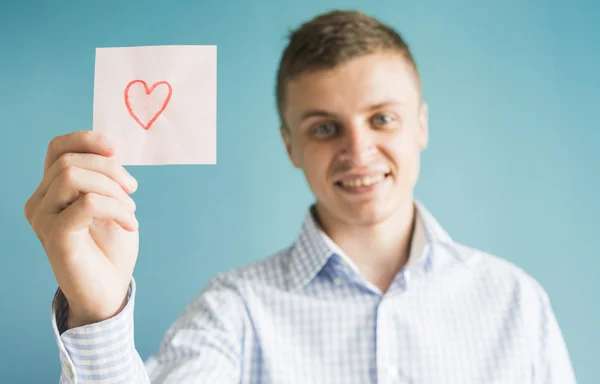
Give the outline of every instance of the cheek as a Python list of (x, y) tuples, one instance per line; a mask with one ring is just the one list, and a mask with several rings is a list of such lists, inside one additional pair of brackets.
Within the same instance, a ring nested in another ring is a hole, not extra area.
[(401, 136), (395, 137), (388, 140), (385, 147), (387, 152), (398, 169), (397, 170), (399, 174), (398, 177), (403, 179), (410, 178), (414, 172), (419, 168), (419, 150), (416, 138), (409, 135), (403, 135)]
[(327, 174), (329, 166), (329, 158), (326, 151), (319, 151), (318, 148), (311, 148), (307, 147), (302, 154), (302, 167), (309, 184), (313, 187), (318, 188), (323, 188), (323, 185), (328, 182)]

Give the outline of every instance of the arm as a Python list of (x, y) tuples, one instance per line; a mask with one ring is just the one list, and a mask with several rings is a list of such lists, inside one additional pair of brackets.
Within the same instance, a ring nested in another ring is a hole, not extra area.
[(188, 305), (163, 338), (159, 351), (148, 359), (144, 365), (134, 346), (133, 318), (135, 295), (135, 280), (131, 282), (127, 304), (124, 309), (111, 319), (61, 332), (64, 328), (67, 305), (59, 290), (54, 301), (54, 311), (53, 324), (58, 343), (62, 370), (60, 383), (140, 383), (147, 384), (222, 383), (240, 383), (241, 350), (244, 328), (243, 305), (239, 296), (229, 285), (215, 278), (204, 291)]
[(542, 292), (541, 301), (541, 311), (539, 321), (538, 337), (536, 363), (534, 367), (535, 384), (575, 384), (576, 380), (566, 343), (563, 337), (549, 299), (545, 292)]
[(62, 369), (60, 383), (68, 384), (98, 382), (110, 382), (149, 383), (148, 377), (134, 344), (133, 321), (133, 313), (135, 298), (135, 284), (132, 280), (128, 293), (128, 301), (124, 309), (114, 317), (101, 322), (73, 328), (67, 330), (68, 302), (59, 288), (53, 302), (53, 315), (52, 322), (59, 349), (59, 356)]

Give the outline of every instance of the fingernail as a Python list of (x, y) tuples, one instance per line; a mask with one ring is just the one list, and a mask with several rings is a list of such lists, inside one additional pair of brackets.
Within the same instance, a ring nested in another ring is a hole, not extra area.
[(134, 191), (137, 189), (138, 185), (137, 180), (131, 176), (130, 175), (130, 179), (128, 184), (130, 188)]

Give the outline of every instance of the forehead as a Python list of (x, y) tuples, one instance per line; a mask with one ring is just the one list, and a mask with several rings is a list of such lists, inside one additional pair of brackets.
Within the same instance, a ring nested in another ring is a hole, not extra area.
[(293, 124), (308, 110), (314, 109), (325, 110), (335, 114), (352, 114), (369, 106), (391, 100), (407, 105), (416, 104), (420, 98), (417, 76), (404, 58), (397, 54), (381, 53), (356, 58), (334, 69), (314, 72), (304, 74), (288, 82), (286, 89), (286, 101), (285, 112), (287, 120)]

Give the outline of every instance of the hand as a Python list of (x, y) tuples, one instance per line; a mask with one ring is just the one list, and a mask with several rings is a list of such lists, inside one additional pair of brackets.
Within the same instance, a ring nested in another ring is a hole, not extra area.
[(119, 164), (111, 157), (115, 151), (100, 133), (92, 131), (79, 131), (52, 139), (49, 145), (45, 162), (43, 177), (39, 186), (25, 204), (25, 215), (40, 241), (49, 260), (58, 283), (69, 304), (68, 324), (69, 328), (106, 320), (119, 312), (126, 302), (127, 292), (137, 258), (139, 239), (138, 225), (135, 215), (135, 203), (129, 195), (137, 189), (137, 181)]

